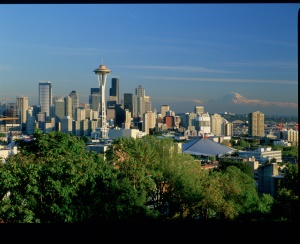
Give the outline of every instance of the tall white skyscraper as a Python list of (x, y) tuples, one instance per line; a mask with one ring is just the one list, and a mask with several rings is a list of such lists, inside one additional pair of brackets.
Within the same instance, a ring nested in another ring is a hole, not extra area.
[(22, 130), (25, 130), (26, 126), (27, 115), (28, 105), (28, 97), (20, 96), (19, 95), (16, 99), (16, 107), (19, 112), (20, 118), (20, 122), (22, 126)]
[(142, 117), (144, 113), (148, 111), (152, 111), (152, 105), (150, 99), (150, 97), (145, 95), (145, 88), (143, 88), (140, 84), (135, 90), (135, 94), (133, 100), (133, 117)]
[(211, 133), (215, 135), (221, 135), (222, 133), (222, 125), (223, 119), (220, 114), (216, 114), (215, 112), (215, 114), (211, 116)]
[(161, 105), (160, 110), (160, 112), (163, 118), (164, 117), (166, 116), (166, 112), (170, 110), (170, 106), (168, 105)]
[(201, 114), (197, 114), (196, 118), (196, 129), (198, 133), (198, 135), (205, 136), (205, 134), (210, 134), (211, 132), (211, 124), (210, 115), (207, 113), (203, 113)]
[(151, 111), (148, 111), (143, 114), (143, 120), (142, 131), (146, 133), (147, 134), (149, 134), (149, 130), (154, 128), (155, 127), (156, 119), (156, 115), (155, 113)]
[(135, 95), (137, 95), (139, 97), (144, 97), (145, 95), (145, 88), (143, 88), (140, 84), (135, 90)]
[(39, 100), (40, 112), (45, 113), (46, 117), (46, 120), (50, 120), (50, 107), (52, 104), (52, 82), (48, 81), (46, 82), (40, 82), (39, 85)]

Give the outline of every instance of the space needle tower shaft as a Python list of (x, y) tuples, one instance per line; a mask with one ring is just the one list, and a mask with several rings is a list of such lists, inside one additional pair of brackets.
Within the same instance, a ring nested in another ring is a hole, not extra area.
[[(98, 75), (98, 79), (100, 91), (101, 92), (100, 105), (98, 108), (98, 117), (101, 118), (101, 131), (102, 135), (99, 136), (103, 138), (108, 138), (108, 130), (106, 118), (106, 114), (105, 95), (105, 90), (106, 80), (108, 75), (111, 71), (102, 64), (98, 68), (94, 70), (94, 73)], [(101, 106), (101, 110), (100, 108)]]

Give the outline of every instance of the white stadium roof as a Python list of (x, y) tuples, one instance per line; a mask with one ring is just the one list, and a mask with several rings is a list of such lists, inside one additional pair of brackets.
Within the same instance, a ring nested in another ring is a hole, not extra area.
[(211, 140), (207, 138), (197, 138), (199, 139), (193, 140), (182, 145), (182, 153), (187, 153), (192, 155), (215, 156), (217, 155), (220, 156), (224, 154), (230, 154), (237, 150), (236, 149), (225, 146)]

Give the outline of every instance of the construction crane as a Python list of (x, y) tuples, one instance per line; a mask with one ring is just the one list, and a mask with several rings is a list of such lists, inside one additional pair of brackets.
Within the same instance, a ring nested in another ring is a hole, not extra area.
[(277, 123), (277, 129), (280, 131), (282, 131), (283, 123), (282, 122), (282, 118), (280, 118), (280, 121), (278, 125)]
[(10, 117), (2, 116), (4, 117), (0, 117), (0, 121), (13, 120), (17, 120), (20, 118), (16, 117)]
[(5, 100), (5, 102), (12, 99), (5, 97), (1, 99), (4, 100)]

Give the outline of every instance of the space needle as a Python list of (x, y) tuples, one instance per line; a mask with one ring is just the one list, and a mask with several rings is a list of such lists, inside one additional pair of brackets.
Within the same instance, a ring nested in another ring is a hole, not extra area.
[(101, 125), (100, 132), (101, 130), (101, 135), (99, 135), (99, 138), (108, 139), (108, 130), (106, 118), (106, 114), (105, 97), (105, 91), (106, 79), (111, 70), (106, 67), (106, 66), (102, 64), (98, 67), (100, 68), (95, 69), (93, 72), (98, 75), (99, 89), (100, 87), (101, 96), (100, 100), (101, 108), (100, 110), (100, 105), (98, 108), (98, 118), (102, 119), (101, 120)]

